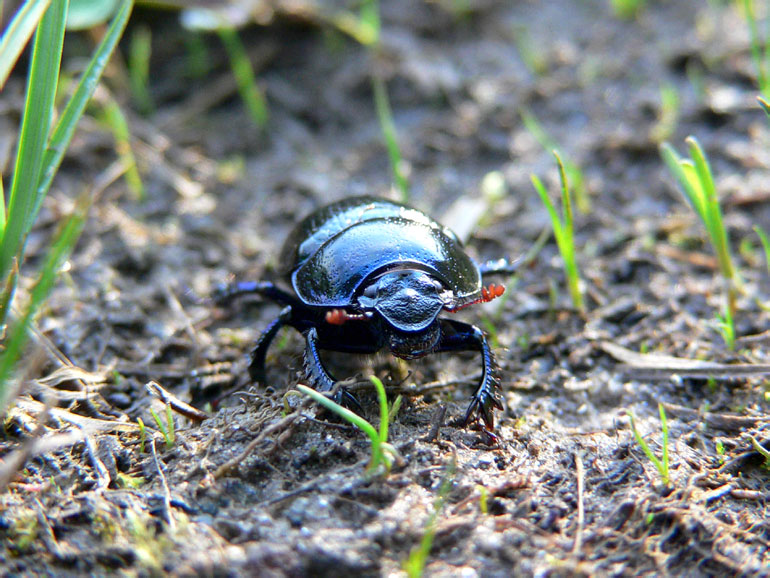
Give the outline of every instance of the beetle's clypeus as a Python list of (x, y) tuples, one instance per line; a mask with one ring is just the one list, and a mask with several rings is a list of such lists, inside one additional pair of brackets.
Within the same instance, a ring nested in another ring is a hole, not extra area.
[[(279, 315), (263, 332), (252, 353), (249, 369), (252, 379), (264, 383), (266, 352), (281, 327), (288, 325), (305, 335), (305, 370), (311, 385), (320, 391), (332, 391), (335, 380), (321, 362), (319, 349), (356, 353), (373, 353), (385, 347), (398, 357), (412, 359), (438, 352), (476, 350), (482, 357), (482, 376), (464, 416), (464, 425), (476, 412), (488, 433), (494, 429), (494, 408), (500, 409), (498, 368), (485, 336), (479, 328), (457, 320), (439, 317), (441, 311), (452, 313), (472, 304), (491, 300), (503, 293), (503, 285), (482, 286), (482, 276), (511, 273), (515, 266), (502, 259), (479, 266), (467, 255), (455, 234), (420, 211), (392, 201), (366, 196), (346, 199), (323, 207), (302, 220), (287, 237), (279, 259), (280, 271), (293, 290), (286, 290), (271, 282), (241, 282), (220, 292), (220, 299), (254, 292), (284, 306)], [(340, 387), (336, 400), (358, 406), (351, 394)]]

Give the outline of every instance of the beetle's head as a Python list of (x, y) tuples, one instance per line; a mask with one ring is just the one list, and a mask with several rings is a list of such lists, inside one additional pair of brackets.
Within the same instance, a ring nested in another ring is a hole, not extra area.
[(439, 337), (439, 328), (436, 319), (446, 302), (445, 289), (441, 283), (426, 272), (415, 270), (397, 270), (383, 274), (365, 289), (358, 301), (360, 307), (365, 310), (375, 310), (384, 320), (383, 328), (387, 335), (392, 353), (403, 358), (420, 357), (430, 352)]

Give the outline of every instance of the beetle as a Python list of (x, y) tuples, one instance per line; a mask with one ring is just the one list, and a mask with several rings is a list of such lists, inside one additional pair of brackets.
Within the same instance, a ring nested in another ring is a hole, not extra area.
[[(265, 354), (281, 327), (291, 326), (305, 337), (304, 371), (311, 385), (320, 392), (333, 391), (335, 380), (321, 360), (319, 349), (355, 353), (374, 353), (386, 347), (395, 356), (405, 359), (420, 358), (431, 353), (470, 350), (479, 351), (482, 361), (482, 374), (462, 422), (466, 426), (475, 412), (490, 435), (494, 429), (494, 408), (500, 409), (498, 366), (484, 333), (476, 326), (450, 318), (438, 317), (441, 312), (453, 313), (475, 303), (486, 302), (502, 295), (505, 286), (497, 284), (482, 285), (482, 277), (493, 274), (510, 274), (517, 266), (503, 259), (479, 265), (467, 254), (456, 235), (421, 211), (396, 202), (371, 196), (348, 198), (322, 207), (297, 224), (284, 243), (279, 259), (279, 272), (292, 289), (288, 290), (270, 281), (236, 283), (220, 291), (219, 297), (227, 299), (246, 294), (257, 294), (284, 306), (277, 317), (264, 329), (251, 354), (249, 372), (252, 380), (265, 384)], [(343, 388), (337, 388), (335, 401), (359, 407), (354, 397)]]

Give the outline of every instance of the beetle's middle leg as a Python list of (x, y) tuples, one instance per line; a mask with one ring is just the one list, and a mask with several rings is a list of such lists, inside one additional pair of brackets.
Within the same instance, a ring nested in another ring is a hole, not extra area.
[(218, 304), (223, 305), (228, 303), (241, 296), (255, 294), (283, 305), (297, 305), (301, 302), (294, 296), (280, 287), (269, 281), (242, 281), (228, 284), (224, 284), (216, 288), (213, 293), (213, 300)]
[(287, 305), (280, 313), (278, 317), (272, 321), (262, 333), (257, 341), (255, 346), (251, 353), (249, 368), (249, 375), (253, 381), (265, 384), (265, 364), (268, 348), (280, 329), (291, 322), (293, 310), (291, 305)]

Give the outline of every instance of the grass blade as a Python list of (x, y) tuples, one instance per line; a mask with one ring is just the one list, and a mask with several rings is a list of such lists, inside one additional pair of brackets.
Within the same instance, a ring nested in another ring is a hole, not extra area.
[(381, 443), (387, 443), (389, 424), (389, 415), (386, 392), (381, 380), (375, 376), (370, 376), (370, 380), (374, 385), (377, 392), (380, 410), (379, 438)]
[(104, 113), (105, 121), (112, 132), (115, 143), (115, 150), (126, 167), (125, 177), (128, 187), (135, 199), (142, 201), (145, 197), (144, 186), (137, 165), (131, 144), (131, 137), (128, 123), (117, 101), (110, 96), (104, 107)]
[(2, 179), (2, 175), (0, 175), (0, 241), (2, 238), (2, 233), (4, 232), (6, 225), (5, 193)]
[(770, 83), (768, 79), (767, 61), (768, 57), (768, 48), (765, 47), (764, 55), (761, 46), (763, 42), (760, 36), (754, 6), (754, 0), (744, 0), (743, 5), (745, 16), (749, 27), (750, 43), (751, 53), (757, 75), (757, 80), (760, 91), (764, 97), (770, 96)]
[(7, 215), (8, 218), (0, 246), (0, 278), (5, 279), (14, 258), (19, 256), (26, 236), (34, 220), (35, 192), (40, 178), (41, 164), (51, 125), (55, 97), (58, 81), (66, 17), (67, 0), (54, 0), (40, 22), (36, 32), (27, 88), (27, 94), (21, 128)]
[(0, 90), (4, 85), (10, 73), (43, 15), (52, 0), (31, 0), (23, 3), (19, 10), (8, 26), (0, 41)]
[(691, 157), (693, 159), (698, 178), (703, 192), (704, 217), (705, 224), (713, 241), (715, 249), (718, 254), (722, 274), (726, 279), (734, 280), (735, 274), (730, 255), (719, 202), (710, 167), (703, 151), (695, 137), (687, 137), (687, 141), (689, 145)]
[(665, 142), (660, 145), (660, 152), (664, 161), (675, 178), (682, 188), (685, 199), (703, 220), (705, 212), (701, 203), (702, 196), (696, 188), (694, 182), (695, 170), (693, 164), (681, 157), (669, 143)]
[(767, 270), (770, 274), (770, 239), (766, 233), (762, 228), (758, 226), (754, 226), (754, 230), (759, 237), (763, 247), (765, 256)]
[(146, 26), (140, 26), (134, 32), (131, 39), (129, 55), (129, 78), (132, 95), (138, 109), (142, 114), (149, 115), (153, 109), (153, 104), (149, 89), (149, 82), (152, 39), (150, 28)]
[(235, 29), (224, 24), (216, 30), (228, 54), (239, 93), (245, 104), (253, 121), (258, 128), (264, 128), (268, 120), (268, 107), (264, 96), (257, 83), (255, 74), (245, 49)]
[(669, 470), (668, 432), (667, 419), (664, 407), (662, 403), (659, 403), (658, 406), (661, 423), (662, 439), (662, 475), (666, 484), (670, 481)]
[(384, 81), (374, 74), (372, 81), (375, 105), (376, 110), (384, 137), (394, 180), (397, 188), (400, 192), (402, 201), (407, 202), (409, 198), (409, 186), (407, 177), (405, 173), (403, 160), (400, 152), (395, 125)]
[(770, 102), (764, 98), (762, 97), (757, 97), (757, 99), (760, 105), (763, 109), (769, 119), (770, 117)]
[(21, 317), (9, 332), (5, 345), (5, 349), (0, 356), (0, 413), (4, 410), (10, 400), (8, 395), (7, 386), (27, 338), (28, 329), (35, 315), (42, 304), (47, 298), (55, 282), (58, 272), (72, 250), (82, 229), (90, 203), (90, 196), (79, 201), (74, 214), (66, 221), (51, 248), (41, 270), (40, 277), (31, 291), (29, 304)]
[(668, 436), (667, 423), (665, 419), (665, 413), (660, 403), (659, 406), (659, 412), (661, 416), (662, 424), (662, 441), (664, 445), (663, 456), (663, 460), (659, 459), (654, 453), (636, 427), (634, 416), (631, 412), (628, 412), (632, 432), (637, 442), (645, 454), (659, 472), (664, 485), (668, 485), (670, 481), (668, 466)]
[(536, 175), (531, 175), (531, 180), (549, 214), (557, 244), (564, 263), (565, 276), (573, 305), (579, 312), (583, 313), (585, 309), (582, 293), (580, 289), (580, 280), (576, 260), (574, 240), (574, 225), (571, 196), (565, 168), (558, 153), (553, 151), (557, 161), (561, 183), (562, 213), (560, 217), (545, 187)]
[(73, 136), (76, 127), (87, 105), (97, 86), (103, 72), (109, 61), (111, 56), (121, 37), (126, 26), (134, 4), (133, 0), (124, 0), (115, 16), (99, 46), (94, 53), (73, 94), (64, 109), (54, 131), (48, 148), (45, 154), (42, 175), (37, 191), (37, 197), (32, 217), (36, 216)]
[(370, 438), (372, 449), (372, 455), (370, 464), (370, 468), (373, 468), (384, 462), (384, 458), (381, 446), (380, 436), (373, 426), (363, 418), (357, 414), (338, 404), (318, 391), (299, 383), (296, 387), (302, 393), (310, 397), (315, 401), (327, 409), (336, 413), (345, 420), (362, 430)]

